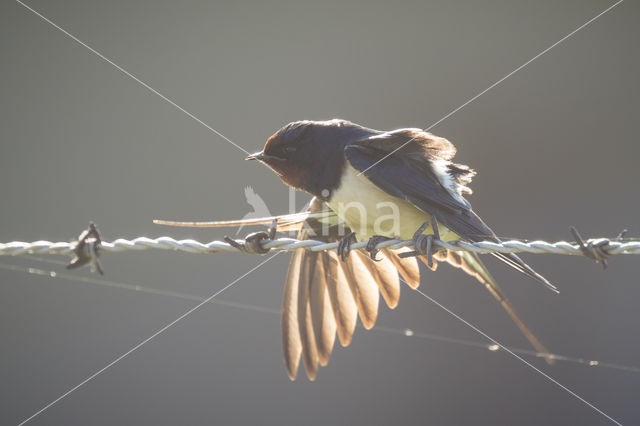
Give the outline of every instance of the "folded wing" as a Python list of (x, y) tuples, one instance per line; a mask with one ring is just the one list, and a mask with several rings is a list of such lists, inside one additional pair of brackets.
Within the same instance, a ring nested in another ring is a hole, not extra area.
[[(476, 242), (485, 240), (500, 241), (493, 232), (471, 208), (471, 206), (461, 194), (470, 192), (466, 186), (475, 173), (466, 166), (450, 162), (456, 152), (452, 144), (444, 139), (418, 129), (400, 129), (351, 143), (345, 147), (345, 157), (353, 167), (363, 174), (377, 186), (391, 195), (409, 202), (426, 213), (437, 216), (438, 221), (465, 240)], [(556, 287), (535, 271), (515, 254), (493, 253), (495, 257), (557, 292)]]

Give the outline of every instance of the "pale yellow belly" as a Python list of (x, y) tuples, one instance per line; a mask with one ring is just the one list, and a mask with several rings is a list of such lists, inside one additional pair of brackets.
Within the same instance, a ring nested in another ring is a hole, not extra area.
[[(355, 232), (358, 240), (365, 240), (375, 235), (380, 235), (393, 238), (411, 239), (418, 228), (426, 221), (431, 221), (430, 216), (406, 201), (392, 196), (376, 186), (363, 175), (358, 176), (358, 172), (348, 164), (341, 181), (341, 186), (335, 190), (327, 203), (347, 225)], [(457, 235), (439, 223), (439, 230), (443, 241), (449, 241), (458, 239)], [(424, 233), (429, 235), (433, 232), (431, 223)]]

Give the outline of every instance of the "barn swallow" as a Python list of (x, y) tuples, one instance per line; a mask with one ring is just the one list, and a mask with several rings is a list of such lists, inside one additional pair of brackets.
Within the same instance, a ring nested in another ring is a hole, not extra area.
[[(414, 290), (421, 284), (417, 258), (435, 271), (439, 262), (446, 262), (477, 279), (498, 301), (532, 345), (549, 362), (553, 361), (548, 351), (523, 322), (477, 254), (469, 252), (441, 250), (432, 253), (412, 252), (418, 256), (407, 257), (411, 249), (381, 250), (382, 258), (378, 259), (372, 247), (382, 239), (393, 238), (408, 240), (435, 233), (443, 241), (501, 241), (473, 210), (463, 195), (472, 193), (468, 186), (475, 173), (470, 167), (452, 162), (457, 149), (447, 140), (416, 128), (400, 129), (386, 132), (367, 128), (345, 120), (336, 119), (327, 121), (297, 121), (284, 126), (268, 139), (262, 151), (251, 155), (246, 159), (260, 161), (272, 169), (284, 183), (314, 196), (304, 213), (275, 217), (279, 230), (298, 230), (298, 239), (347, 242), (354, 237), (372, 242), (370, 255), (358, 250), (343, 252), (347, 244), (341, 244), (342, 252), (295, 250), (290, 261), (284, 291), (281, 321), (284, 358), (289, 378), (295, 380), (301, 357), (309, 379), (315, 380), (319, 366), (327, 365), (337, 335), (342, 346), (349, 345), (359, 316), (365, 330), (373, 327), (377, 317), (380, 292), (391, 309), (397, 307), (400, 291), (400, 277)], [(493, 253), (497, 258), (556, 292), (555, 287), (514, 254)], [(271, 223), (274, 217), (244, 221), (210, 222), (207, 226)]]

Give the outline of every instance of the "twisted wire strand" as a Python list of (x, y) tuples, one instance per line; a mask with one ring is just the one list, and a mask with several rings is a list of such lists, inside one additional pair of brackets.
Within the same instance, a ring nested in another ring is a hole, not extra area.
[[(565, 241), (560, 241), (553, 243), (542, 241), (535, 241), (525, 242), (514, 240), (499, 243), (488, 241), (472, 243), (461, 241), (444, 242), (436, 241), (436, 247), (456, 251), (466, 251), (482, 254), (497, 252), (508, 253), (557, 254), (570, 255), (584, 255), (579, 245)], [(109, 253), (151, 249), (184, 251), (190, 253), (242, 252), (242, 250), (223, 241), (213, 241), (205, 243), (190, 239), (179, 240), (165, 236), (153, 239), (145, 237), (141, 237), (130, 240), (120, 238), (110, 242), (100, 242), (99, 251)], [(45, 241), (25, 242), (15, 241), (7, 243), (0, 243), (0, 255), (47, 254), (73, 255), (76, 242), (53, 242)], [(338, 242), (329, 243), (315, 240), (298, 240), (290, 238), (280, 238), (271, 240), (265, 240), (261, 245), (266, 249), (271, 249), (279, 251), (291, 251), (301, 248), (312, 251), (335, 250), (338, 246)], [(605, 244), (607, 255), (630, 254), (640, 255), (640, 241), (618, 241), (605, 238), (588, 239), (584, 243), (596, 245)], [(377, 244), (378, 249), (386, 248), (395, 249), (403, 247), (414, 247), (413, 241), (392, 239)], [(368, 242), (364, 241), (351, 244), (351, 249), (364, 249)], [(245, 240), (235, 240), (241, 245)]]

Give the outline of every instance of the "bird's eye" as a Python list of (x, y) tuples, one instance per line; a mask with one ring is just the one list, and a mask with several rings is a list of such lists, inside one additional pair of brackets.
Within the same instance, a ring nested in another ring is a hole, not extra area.
[(288, 145), (290, 146), (286, 146), (284, 149), (285, 152), (292, 153), (296, 151), (297, 147), (292, 145)]

